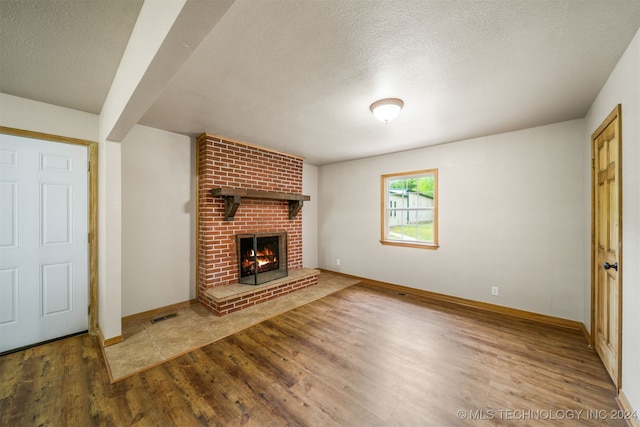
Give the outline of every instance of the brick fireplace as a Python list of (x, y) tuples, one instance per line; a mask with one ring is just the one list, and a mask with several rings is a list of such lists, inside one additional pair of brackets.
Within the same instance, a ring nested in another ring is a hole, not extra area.
[[(302, 269), (302, 203), (310, 198), (302, 195), (302, 158), (215, 136), (204, 134), (197, 139), (198, 149), (198, 301), (217, 314), (222, 315), (243, 309), (317, 283), (318, 270)], [(239, 283), (239, 269), (237, 236), (253, 233), (286, 233), (288, 245), (287, 264), (289, 275), (257, 286)]]

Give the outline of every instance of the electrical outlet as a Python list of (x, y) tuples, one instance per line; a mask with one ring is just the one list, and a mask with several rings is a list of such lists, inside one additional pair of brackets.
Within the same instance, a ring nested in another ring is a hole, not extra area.
[(493, 286), (491, 289), (491, 295), (494, 296), (498, 296), (499, 294), (499, 290), (497, 286)]
[(336, 263), (337, 266), (340, 266), (341, 265), (341, 261), (340, 258), (337, 258)]

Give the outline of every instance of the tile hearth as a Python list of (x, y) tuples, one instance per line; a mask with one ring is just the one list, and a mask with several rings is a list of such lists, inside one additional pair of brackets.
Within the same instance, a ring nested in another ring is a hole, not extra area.
[[(158, 365), (285, 312), (291, 310), (357, 283), (358, 280), (327, 272), (320, 272), (317, 284), (251, 307), (220, 317), (200, 304), (195, 304), (177, 311), (176, 316), (157, 323), (151, 323), (152, 318), (140, 319), (123, 324), (124, 342), (104, 348), (105, 358), (111, 381), (115, 382), (137, 373)], [(157, 314), (152, 317), (157, 318), (163, 314)]]

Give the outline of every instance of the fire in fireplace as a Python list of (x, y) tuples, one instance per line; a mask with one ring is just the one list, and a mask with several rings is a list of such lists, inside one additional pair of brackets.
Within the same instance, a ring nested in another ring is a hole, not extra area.
[(279, 233), (271, 233), (241, 234), (237, 235), (237, 241), (239, 268), (239, 282), (244, 284), (257, 285), (288, 276), (287, 249), (287, 232), (281, 232)]

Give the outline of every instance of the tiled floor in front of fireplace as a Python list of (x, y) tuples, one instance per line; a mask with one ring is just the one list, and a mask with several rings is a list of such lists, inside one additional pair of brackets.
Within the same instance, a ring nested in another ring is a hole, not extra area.
[(318, 284), (222, 317), (217, 316), (199, 304), (195, 304), (177, 311), (175, 316), (156, 323), (151, 323), (151, 319), (140, 319), (123, 324), (124, 342), (104, 348), (104, 354), (112, 382), (118, 381), (136, 373), (158, 365), (270, 318), (355, 284), (358, 280), (322, 271), (319, 277)]

